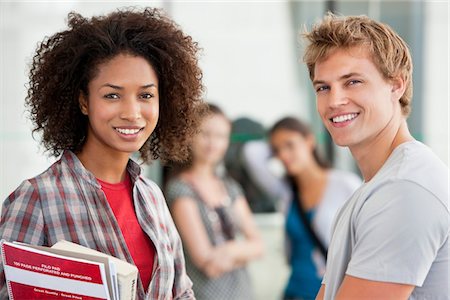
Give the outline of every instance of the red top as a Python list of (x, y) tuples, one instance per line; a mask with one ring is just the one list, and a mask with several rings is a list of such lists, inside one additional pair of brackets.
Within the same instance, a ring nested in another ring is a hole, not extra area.
[(132, 198), (132, 190), (130, 178), (127, 171), (125, 181), (115, 184), (108, 183), (97, 179), (100, 184), (106, 196), (108, 202), (116, 218), (133, 260), (139, 271), (140, 277), (145, 290), (148, 288), (152, 274), (155, 255), (155, 248), (152, 242), (145, 232), (142, 229), (138, 221), (134, 208), (134, 204)]

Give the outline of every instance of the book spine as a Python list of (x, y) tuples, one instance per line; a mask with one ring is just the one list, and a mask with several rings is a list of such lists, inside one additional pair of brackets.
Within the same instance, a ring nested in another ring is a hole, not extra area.
[[(10, 300), (14, 300), (14, 295), (13, 295), (11, 286), (10, 281), (6, 279), (6, 277), (5, 275), (6, 285), (9, 297)], [(1, 243), (1, 254), (2, 258), (3, 266), (4, 267), (6, 263), (6, 259), (4, 251), (4, 245), (3, 241), (5, 240), (2, 240)], [(4, 272), (6, 271), (3, 268)]]
[(10, 281), (7, 280), (6, 283), (7, 288), (9, 297), (10, 300), (14, 300), (14, 296), (12, 290)]
[(136, 279), (133, 279), (131, 283), (131, 296), (132, 298), (130, 299), (135, 300), (136, 298)]
[(127, 276), (129, 277), (123, 277), (119, 280), (119, 296), (120, 300), (136, 300), (136, 293), (137, 291), (136, 286), (137, 282), (137, 278), (131, 275)]

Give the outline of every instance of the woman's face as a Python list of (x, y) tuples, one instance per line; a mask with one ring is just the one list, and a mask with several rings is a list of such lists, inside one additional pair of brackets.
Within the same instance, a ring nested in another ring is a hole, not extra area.
[(97, 75), (89, 82), (88, 89), (89, 96), (80, 96), (80, 106), (82, 111), (89, 119), (87, 138), (83, 150), (89, 149), (98, 154), (107, 153), (123, 153), (130, 154), (140, 149), (150, 136), (156, 126), (159, 115), (158, 79), (155, 71), (151, 65), (142, 57), (125, 54), (119, 54), (110, 60), (98, 66)]
[(270, 142), (276, 156), (283, 164), (286, 169), (286, 172), (291, 176), (297, 176), (310, 164), (313, 159), (314, 141), (312, 136), (305, 137), (297, 131), (285, 129), (279, 129), (271, 134)]
[(204, 119), (201, 124), (199, 133), (194, 137), (192, 147), (193, 157), (194, 161), (200, 161), (212, 164), (218, 164), (223, 158), (228, 148), (231, 129), (231, 123), (224, 116), (217, 114), (213, 114)]

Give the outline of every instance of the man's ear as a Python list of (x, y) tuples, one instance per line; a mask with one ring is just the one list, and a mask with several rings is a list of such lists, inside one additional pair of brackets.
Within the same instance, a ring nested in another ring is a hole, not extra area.
[(82, 92), (80, 92), (79, 97), (79, 106), (81, 111), (84, 115), (88, 115), (88, 105), (87, 96)]
[(391, 93), (392, 91), (392, 99), (397, 102), (397, 100), (398, 102), (405, 92), (406, 86), (404, 78), (401, 76), (396, 76), (391, 80), (392, 88)]

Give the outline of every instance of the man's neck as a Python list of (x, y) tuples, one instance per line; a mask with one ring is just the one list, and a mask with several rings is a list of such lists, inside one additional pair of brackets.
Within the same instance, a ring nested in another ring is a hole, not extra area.
[(357, 163), (362, 174), (365, 182), (370, 181), (381, 168), (387, 160), (396, 147), (403, 143), (414, 139), (411, 135), (407, 126), (406, 120), (403, 119), (398, 127), (394, 129), (390, 128), (375, 138), (369, 143), (363, 146), (359, 145), (350, 148), (350, 150)]

